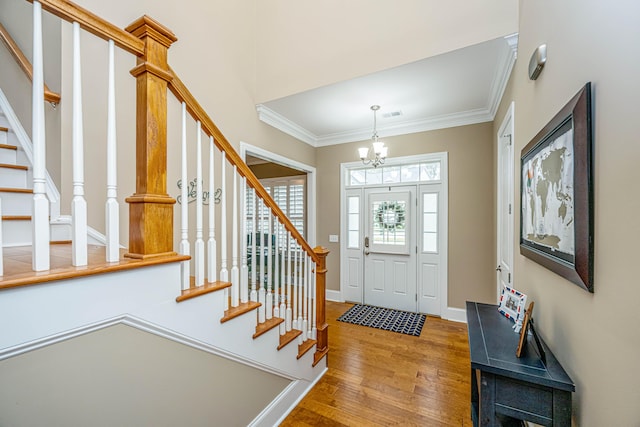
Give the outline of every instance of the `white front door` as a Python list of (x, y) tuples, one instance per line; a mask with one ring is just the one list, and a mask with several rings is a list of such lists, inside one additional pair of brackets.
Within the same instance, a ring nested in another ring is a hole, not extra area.
[(498, 132), (497, 138), (498, 150), (497, 196), (498, 201), (497, 208), (497, 299), (499, 299), (502, 289), (506, 286), (512, 287), (512, 273), (514, 238), (513, 196), (514, 190), (514, 168), (513, 145), (513, 103), (512, 103)]
[(417, 308), (416, 265), (416, 185), (412, 186), (395, 186), (365, 189), (364, 197), (366, 205), (364, 219), (364, 304), (415, 312)]

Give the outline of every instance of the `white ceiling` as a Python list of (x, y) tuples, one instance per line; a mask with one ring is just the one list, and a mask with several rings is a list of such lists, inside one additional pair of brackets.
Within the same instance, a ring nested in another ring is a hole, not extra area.
[[(371, 138), (373, 127), (373, 114), (369, 106), (376, 104), (382, 106), (377, 114), (377, 129), (380, 137), (390, 136), (489, 121), (493, 120), (516, 57), (517, 35), (489, 41), (419, 61), (267, 102), (256, 106), (260, 120), (315, 147), (365, 140)], [(401, 111), (401, 116), (385, 117), (388, 113)]]

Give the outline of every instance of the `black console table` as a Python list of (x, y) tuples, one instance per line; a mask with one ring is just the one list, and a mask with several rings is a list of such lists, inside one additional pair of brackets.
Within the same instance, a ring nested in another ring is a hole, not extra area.
[(512, 330), (513, 322), (500, 314), (496, 305), (467, 302), (466, 305), (471, 363), (471, 392), (472, 414), (474, 426), (498, 426), (512, 423), (514, 419), (530, 421), (545, 426), (571, 426), (571, 394), (575, 389), (573, 382), (543, 341), (540, 341), (546, 355), (546, 364), (539, 357), (534, 340), (529, 337), (523, 355), (519, 358), (515, 355), (520, 335)]

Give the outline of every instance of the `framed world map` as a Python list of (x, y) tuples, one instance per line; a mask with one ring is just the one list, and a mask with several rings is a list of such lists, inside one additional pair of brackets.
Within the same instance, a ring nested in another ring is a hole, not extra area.
[(588, 82), (572, 99), (532, 140), (521, 152), (521, 194), (520, 253), (530, 258), (571, 281), (586, 290), (593, 292), (593, 151), (591, 113), (591, 86)]

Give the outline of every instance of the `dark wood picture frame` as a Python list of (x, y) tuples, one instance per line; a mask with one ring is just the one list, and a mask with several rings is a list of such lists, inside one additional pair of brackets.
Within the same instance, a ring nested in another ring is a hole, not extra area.
[[(520, 230), (520, 253), (569, 280), (585, 290), (594, 292), (593, 276), (594, 252), (593, 229), (594, 231), (593, 158), (591, 84), (587, 83), (521, 151), (521, 176), (520, 195), (521, 207)], [(573, 166), (573, 220), (574, 254), (564, 253), (526, 238), (524, 227), (525, 203), (524, 195), (527, 182), (524, 178), (525, 165), (545, 148), (569, 131), (572, 130)]]
[(526, 345), (526, 341), (530, 324), (534, 304), (533, 300), (525, 310), (522, 326), (520, 331), (519, 340), (518, 346), (516, 350), (516, 357), (521, 357), (524, 353), (524, 349)]

